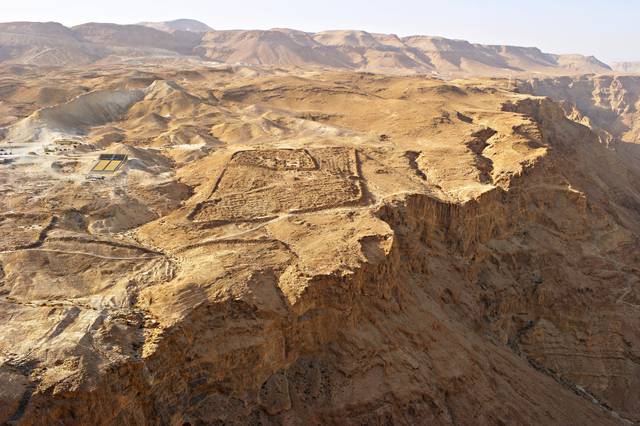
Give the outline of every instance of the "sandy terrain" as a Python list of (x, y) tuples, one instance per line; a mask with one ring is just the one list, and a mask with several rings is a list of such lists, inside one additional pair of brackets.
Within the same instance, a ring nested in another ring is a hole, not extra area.
[[(180, 65), (95, 65), (70, 70), (3, 65), (0, 74), (2, 121), (0, 148), (0, 320), (0, 423), (19, 424), (540, 424), (621, 425), (640, 423), (640, 165), (635, 113), (640, 87), (633, 79), (594, 77), (510, 81), (474, 78), (447, 81), (421, 76), (388, 76), (348, 71), (287, 71), (264, 67), (184, 63)], [(381, 42), (381, 36), (326, 33), (312, 36), (344, 50)], [(90, 173), (101, 153), (127, 154), (127, 164), (115, 173)], [(610, 96), (594, 99), (594, 85), (608, 88)], [(85, 27), (85, 38), (104, 36)], [(407, 43), (386, 37), (383, 43)]]

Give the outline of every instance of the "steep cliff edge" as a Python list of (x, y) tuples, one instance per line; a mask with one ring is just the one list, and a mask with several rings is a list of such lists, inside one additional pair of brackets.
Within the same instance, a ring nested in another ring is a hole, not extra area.
[[(640, 168), (606, 147), (589, 128), (566, 118), (564, 109), (550, 100), (502, 91), (489, 81), (440, 82), (345, 73), (304, 78), (276, 76), (227, 82), (215, 96), (221, 102), (193, 106), (202, 119), (216, 117), (209, 130), (225, 144), (218, 150), (184, 163), (175, 155), (171, 170), (194, 192), (161, 215), (122, 234), (89, 234), (86, 224), (96, 200), (77, 207), (76, 213), (55, 211), (43, 216), (4, 215), (0, 225), (24, 230), (11, 241), (3, 240), (0, 315), (9, 328), (1, 335), (0, 420), (22, 424), (371, 424), (632, 424), (639, 421), (640, 324)], [(124, 182), (120, 191), (137, 189), (142, 177)], [(183, 126), (179, 118), (170, 118), (167, 127)], [(93, 263), (79, 262), (89, 255)]]
[(640, 77), (632, 75), (586, 75), (573, 78), (541, 78), (519, 81), (518, 86), (520, 91), (538, 96), (546, 96), (562, 103), (565, 111), (569, 117), (590, 127), (607, 143), (625, 142), (630, 143), (640, 143), (640, 131), (638, 127), (638, 110), (640, 99)]

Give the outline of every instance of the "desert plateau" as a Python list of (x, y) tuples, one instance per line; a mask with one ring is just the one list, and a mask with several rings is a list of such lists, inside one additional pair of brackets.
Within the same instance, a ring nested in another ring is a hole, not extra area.
[(195, 20), (128, 25), (15, 22), (0, 25), (0, 424), (15, 425), (640, 425), (640, 77), (633, 62), (608, 65), (592, 56), (542, 53), (541, 49), (479, 44), (433, 36), (398, 36), (361, 31), (217, 30)]

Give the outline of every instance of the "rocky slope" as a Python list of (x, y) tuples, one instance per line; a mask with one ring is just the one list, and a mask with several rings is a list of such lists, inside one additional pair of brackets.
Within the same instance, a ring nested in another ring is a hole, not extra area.
[(195, 56), (203, 60), (277, 67), (332, 68), (396, 74), (441, 74), (447, 77), (465, 75), (504, 76), (528, 74), (568, 75), (609, 72), (611, 67), (590, 56), (548, 54), (534, 48), (472, 44), (466, 41), (426, 36), (399, 37), (395, 35), (373, 34), (362, 31), (331, 31), (311, 33), (287, 29), (215, 31), (196, 21), (179, 20), (161, 23), (144, 23), (137, 25), (123, 25), (90, 23), (68, 29), (59, 24), (15, 23), (0, 24), (0, 61), (42, 65), (77, 65), (99, 60), (113, 62), (132, 57), (143, 57), (149, 60), (157, 60), (168, 55)]
[(73, 27), (74, 34), (100, 47), (116, 52), (120, 49), (127, 49), (125, 55), (130, 50), (139, 51), (141, 55), (160, 54), (165, 54), (169, 53), (189, 55), (202, 37), (195, 33), (184, 31), (177, 31), (169, 33), (140, 25), (122, 25), (103, 23), (89, 23)]
[(104, 51), (80, 38), (70, 29), (56, 23), (16, 22), (0, 24), (0, 62), (16, 62), (26, 64), (35, 64), (43, 66), (56, 66), (73, 64), (77, 66), (94, 62), (104, 55)]
[[(546, 98), (509, 91), (507, 81), (476, 79), (450, 82), (420, 77), (391, 77), (347, 72), (289, 73), (244, 67), (181, 67), (102, 67), (77, 73), (4, 68), (13, 88), (0, 94), (12, 113), (0, 149), (27, 148), (0, 164), (0, 191), (5, 201), (0, 217), (0, 421), (12, 424), (526, 424), (626, 425), (640, 422), (640, 290), (640, 165), (604, 143), (596, 130), (567, 118), (564, 106)], [(37, 142), (13, 139), (12, 130), (57, 111), (91, 100), (91, 108), (81, 109), (41, 151), (30, 151)], [(85, 180), (99, 153), (127, 153), (127, 167), (101, 180)], [(36, 87), (57, 86), (61, 103), (40, 111), (23, 102)], [(134, 92), (112, 115), (104, 114), (124, 90)], [(88, 94), (73, 98), (80, 75)], [(575, 86), (596, 81), (576, 79)]]
[(622, 159), (629, 164), (637, 164), (640, 160), (640, 153), (637, 148), (640, 144), (640, 115), (639, 111), (640, 103), (640, 78), (633, 75), (604, 75), (600, 76), (585, 76), (573, 79), (558, 78), (544, 78), (518, 82), (519, 90), (523, 92), (549, 97), (561, 103), (565, 113), (574, 120), (579, 122), (592, 129), (598, 136), (601, 142), (617, 152)]

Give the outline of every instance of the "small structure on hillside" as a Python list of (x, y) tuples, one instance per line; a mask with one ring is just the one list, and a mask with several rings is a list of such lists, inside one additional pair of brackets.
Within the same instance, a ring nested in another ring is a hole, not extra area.
[(91, 170), (91, 173), (113, 173), (121, 169), (125, 164), (128, 158), (128, 156), (124, 154), (101, 154)]

